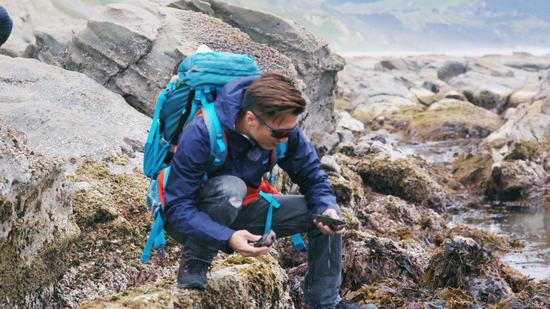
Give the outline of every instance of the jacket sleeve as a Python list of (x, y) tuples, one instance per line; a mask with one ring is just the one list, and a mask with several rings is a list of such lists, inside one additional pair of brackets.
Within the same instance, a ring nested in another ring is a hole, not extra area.
[(171, 164), (171, 170), (165, 190), (166, 212), (167, 222), (179, 232), (210, 242), (215, 241), (218, 248), (223, 249), (227, 248), (227, 242), (235, 230), (215, 222), (208, 214), (201, 211), (197, 208), (198, 195), (200, 190), (208, 161), (210, 150), (208, 131), (201, 119), (197, 117), (185, 129), (180, 137), (179, 145)]
[(289, 174), (293, 182), (297, 184), (300, 188), (300, 192), (305, 196), (308, 208), (315, 214), (320, 214), (330, 208), (334, 209), (340, 214), (340, 210), (336, 203), (336, 199), (326, 174), (320, 167), (320, 163), (315, 150), (299, 129), (297, 128), (289, 138), (287, 146), (287, 152), (283, 158), (278, 162), (279, 166)]

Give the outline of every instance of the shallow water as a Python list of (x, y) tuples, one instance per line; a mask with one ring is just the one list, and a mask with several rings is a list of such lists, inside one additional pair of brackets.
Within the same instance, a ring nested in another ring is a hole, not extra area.
[(530, 208), (526, 207), (515, 207), (511, 208), (495, 207), (479, 210), (469, 210), (454, 216), (449, 224), (451, 226), (458, 224), (464, 224), (468, 226), (489, 231), (499, 235), (507, 236), (524, 241), (525, 247), (522, 251), (509, 253), (501, 256), (501, 260), (511, 266), (523, 273), (537, 280), (546, 279), (550, 279), (550, 210), (543, 207)]
[(475, 139), (461, 139), (459, 140), (437, 141), (414, 142), (400, 143), (399, 145), (399, 149), (406, 153), (419, 155), (428, 162), (437, 166), (450, 167), (455, 158), (459, 155), (475, 149), (479, 146), (479, 140)]
[[(541, 202), (542, 198), (538, 198), (530, 207), (496, 206), (479, 209), (469, 209), (452, 216), (449, 225), (463, 224), (471, 227), (489, 231), (499, 235), (506, 236), (521, 240), (525, 243), (525, 247), (522, 251), (509, 253), (499, 257), (502, 261), (536, 280), (550, 279), (550, 209), (543, 206), (546, 202)], [(408, 143), (399, 145), (401, 149), (408, 153), (413, 153), (419, 155), (432, 164), (442, 167), (450, 168), (455, 157), (471, 149), (478, 147), (479, 141), (471, 139), (463, 140), (432, 142)]]

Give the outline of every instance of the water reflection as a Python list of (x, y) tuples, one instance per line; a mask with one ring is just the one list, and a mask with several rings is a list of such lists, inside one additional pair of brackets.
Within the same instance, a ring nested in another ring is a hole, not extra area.
[(455, 216), (449, 225), (464, 224), (476, 228), (483, 229), (499, 235), (508, 236), (525, 241), (525, 248), (520, 252), (512, 252), (501, 256), (501, 260), (525, 274), (537, 280), (550, 278), (550, 209), (521, 207), (512, 208), (493, 207), (481, 210), (470, 210)]

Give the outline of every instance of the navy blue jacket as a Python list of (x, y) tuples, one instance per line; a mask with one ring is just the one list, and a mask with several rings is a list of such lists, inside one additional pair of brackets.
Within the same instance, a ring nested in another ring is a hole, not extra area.
[(13, 24), (11, 19), (7, 12), (3, 6), (0, 6), (0, 46), (7, 40), (12, 30), (12, 28)]
[[(209, 215), (198, 210), (196, 206), (198, 194), (202, 184), (210, 150), (208, 131), (202, 117), (196, 117), (184, 129), (179, 141), (179, 146), (171, 164), (171, 170), (165, 190), (166, 220), (179, 232), (196, 237), (202, 240), (215, 243), (220, 249), (226, 248), (227, 242), (235, 230), (213, 221)], [(245, 77), (230, 82), (221, 90), (215, 102), (216, 112), (227, 136), (228, 144), (228, 154), (225, 163), (209, 177), (224, 175), (231, 175), (239, 177), (249, 186), (258, 187), (262, 177), (269, 168), (269, 158), (271, 151), (262, 149), (254, 142), (235, 131), (235, 123), (245, 90), (257, 77)], [(314, 213), (321, 213), (330, 208), (337, 209), (335, 196), (325, 174), (320, 168), (320, 163), (314, 149), (298, 128), (289, 136), (286, 155), (277, 164), (290, 175), (293, 182), (299, 185), (301, 193), (305, 195), (308, 206)], [(260, 158), (254, 162), (246, 154), (255, 147), (261, 154)]]

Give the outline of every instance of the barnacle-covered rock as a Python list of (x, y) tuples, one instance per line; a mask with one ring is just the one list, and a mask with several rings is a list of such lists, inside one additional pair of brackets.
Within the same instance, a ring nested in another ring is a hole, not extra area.
[(32, 307), (40, 304), (51, 295), (51, 286), (68, 267), (67, 247), (81, 232), (74, 222), (70, 197), (70, 186), (63, 174), (63, 169), (58, 161), (33, 152), (26, 144), (26, 138), (22, 133), (12, 129), (0, 121), (0, 307)]
[(423, 204), (440, 212), (445, 206), (447, 194), (452, 190), (444, 185), (450, 181), (442, 174), (438, 174), (436, 169), (428, 165), (424, 160), (413, 157), (409, 157), (392, 159), (390, 155), (379, 153), (377, 154), (368, 154), (361, 157), (356, 170), (363, 180), (364, 183), (369, 185), (376, 191), (381, 193), (395, 195), (409, 202)]
[(422, 275), (422, 271), (419, 263), (414, 256), (396, 242), (388, 238), (378, 237), (368, 233), (357, 231), (351, 231), (345, 239), (344, 246), (344, 252), (346, 252), (344, 259), (342, 288), (348, 290), (354, 290), (365, 284), (369, 284), (389, 278), (408, 278), (412, 280), (418, 280)]
[(466, 291), (477, 301), (489, 304), (496, 304), (501, 300), (511, 295), (513, 292), (507, 282), (500, 276), (498, 268), (498, 262), (489, 251), (473, 239), (459, 236), (456, 236), (451, 239), (444, 242), (435, 252), (425, 272), (425, 285), (430, 288), (437, 288), (448, 287), (461, 289)]
[(292, 308), (293, 304), (290, 294), (290, 288), (287, 275), (274, 258), (244, 258), (240, 256), (230, 256), (214, 266), (207, 288), (203, 293), (196, 290), (178, 289), (175, 280), (174, 276), (136, 288), (130, 289), (120, 294), (109, 297), (97, 299), (80, 307), (84, 309), (99, 308), (156, 308), (160, 307), (167, 308), (239, 308), (243, 307), (250, 308)]

